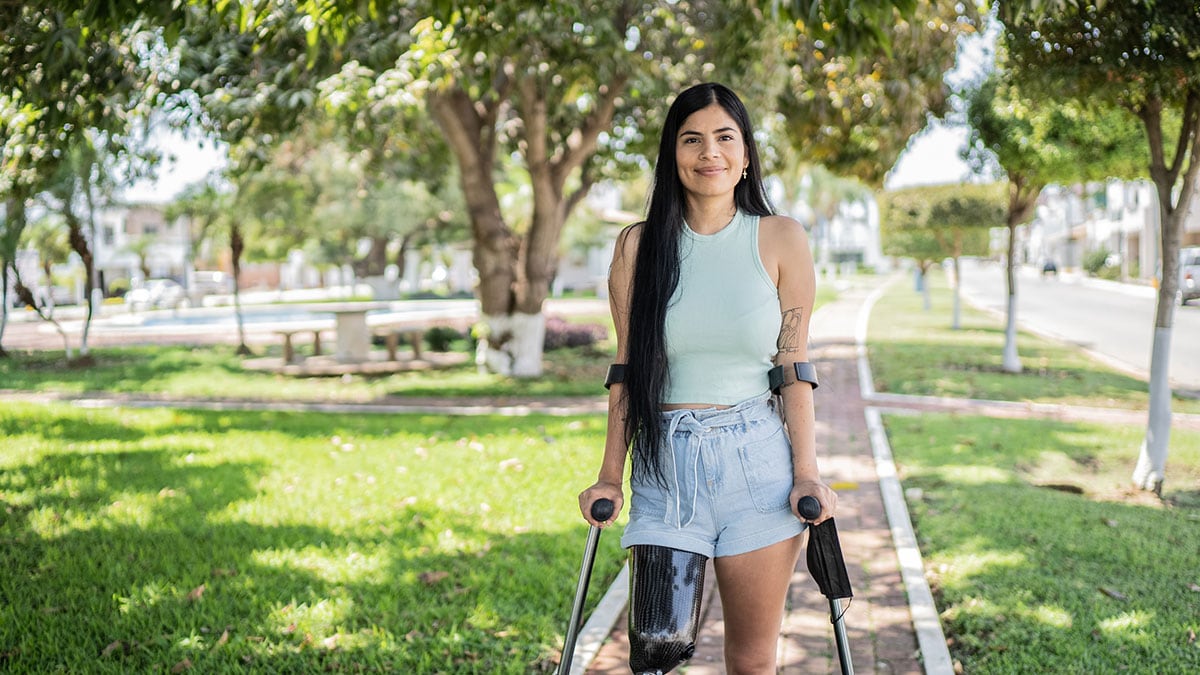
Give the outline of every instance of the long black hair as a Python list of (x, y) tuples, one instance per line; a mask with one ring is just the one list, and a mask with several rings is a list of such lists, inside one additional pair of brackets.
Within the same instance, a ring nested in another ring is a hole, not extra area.
[(632, 444), (633, 471), (663, 481), (659, 416), (668, 375), (665, 329), (666, 310), (679, 281), (681, 236), (685, 223), (685, 193), (678, 174), (675, 150), (680, 127), (690, 115), (716, 102), (737, 122), (745, 143), (748, 160), (747, 177), (736, 185), (734, 196), (736, 207), (752, 215), (764, 216), (772, 213), (762, 182), (759, 158), (749, 115), (743, 103), (733, 91), (721, 84), (703, 83), (685, 90), (672, 102), (664, 123), (646, 220), (642, 222), (632, 286), (629, 320), (629, 346), (624, 390), (627, 404), (625, 431)]

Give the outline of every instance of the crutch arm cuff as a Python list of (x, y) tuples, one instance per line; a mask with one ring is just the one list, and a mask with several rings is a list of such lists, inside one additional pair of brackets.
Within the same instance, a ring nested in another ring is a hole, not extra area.
[[(772, 368), (768, 373), (769, 387), (773, 394), (779, 395), (784, 388), (798, 382), (808, 382), (814, 390), (819, 386), (816, 370), (812, 363), (807, 362), (794, 362), (789, 366), (779, 365)], [(789, 372), (794, 373), (794, 377), (789, 377)]]
[(610, 389), (612, 384), (623, 383), (625, 379), (625, 374), (626, 364), (611, 364), (608, 368), (604, 384), (605, 390)]

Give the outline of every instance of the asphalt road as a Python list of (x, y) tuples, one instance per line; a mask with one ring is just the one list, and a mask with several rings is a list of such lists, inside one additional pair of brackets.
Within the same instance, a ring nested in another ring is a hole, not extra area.
[[(1022, 268), (1017, 278), (1017, 318), (1022, 328), (1078, 344), (1113, 362), (1145, 377), (1149, 370), (1156, 309), (1156, 290), (1149, 287), (1093, 280), (1069, 273), (1043, 278), (1034, 268)], [(1188, 305), (1175, 307), (1171, 345), (1170, 372), (1173, 385), (1177, 388), (1200, 391), (1200, 300)], [(964, 261), (962, 267), (962, 286), (964, 299), (990, 310), (1005, 313), (1006, 292), (1003, 267), (995, 262)]]

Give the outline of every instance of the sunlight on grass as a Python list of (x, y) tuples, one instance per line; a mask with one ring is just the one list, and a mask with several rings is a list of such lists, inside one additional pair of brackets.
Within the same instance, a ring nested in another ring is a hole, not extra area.
[[(1141, 431), (1136, 426), (1032, 420), (1004, 420), (958, 415), (927, 414), (922, 416), (888, 415), (884, 418), (929, 578), (953, 655), (967, 673), (999, 674), (1033, 672), (1200, 672), (1200, 651), (1188, 636), (1195, 626), (1196, 584), (1200, 583), (1200, 510), (1185, 497), (1200, 484), (1200, 431), (1173, 429), (1164, 504), (1130, 488), (1130, 476)], [(975, 467), (962, 464), (967, 451)]]
[[(586, 528), (576, 508), (576, 493), (591, 482), (604, 441), (603, 415), (576, 418), (419, 415), (348, 415), (124, 409), (110, 410), (16, 403), (0, 408), (0, 593), (0, 646), (14, 671), (160, 672), (187, 658), (198, 672), (316, 672), (357, 668), (383, 672), (520, 674), (545, 670), (562, 638)], [(589, 601), (593, 607), (623, 563), (618, 528), (601, 541)]]
[(1144, 636), (1144, 629), (1150, 625), (1154, 618), (1151, 613), (1139, 611), (1129, 611), (1104, 620), (1099, 623), (1099, 629), (1106, 633), (1122, 633), (1135, 636), (1140, 635)]
[(1040, 605), (1027, 612), (1027, 616), (1032, 620), (1043, 624), (1057, 628), (1070, 628), (1073, 622), (1071, 614), (1063, 608), (1058, 606)]
[(940, 468), (941, 475), (947, 480), (964, 485), (978, 485), (1003, 482), (1009, 479), (1011, 473), (1002, 469), (970, 465), (947, 465)]
[(1016, 568), (1028, 564), (1028, 558), (1024, 553), (1017, 551), (1008, 551), (988, 550), (982, 541), (967, 542), (956, 551), (948, 552), (942, 557), (950, 562), (943, 566), (941, 577), (944, 581), (961, 582), (966, 581), (982, 572), (993, 570), (1000, 567)]
[(260, 566), (296, 570), (331, 583), (346, 583), (358, 581), (377, 583), (386, 583), (386, 569), (389, 562), (381, 550), (365, 554), (359, 550), (333, 549), (324, 546), (293, 549), (255, 551), (250, 560)]
[[(921, 295), (904, 283), (894, 284), (874, 306), (869, 326), (869, 351), (875, 387), (878, 391), (913, 395), (944, 396), (991, 400), (1024, 401), (1132, 409), (1145, 409), (1148, 405), (1148, 383), (1120, 372), (1092, 359), (1079, 348), (1023, 332), (1017, 338), (1024, 372), (1017, 374), (1003, 372), (1004, 320), (963, 305), (960, 330), (952, 330), (952, 294), (943, 274), (933, 274), (928, 276), (933, 309), (925, 311)], [(1173, 411), (1200, 413), (1200, 400), (1178, 397), (1172, 402)]]

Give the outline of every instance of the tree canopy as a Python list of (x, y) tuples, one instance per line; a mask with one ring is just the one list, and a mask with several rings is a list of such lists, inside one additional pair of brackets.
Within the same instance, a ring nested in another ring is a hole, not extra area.
[(1127, 2), (1076, 3), (1065, 0), (1022, 0), (998, 4), (998, 16), (1005, 26), (1005, 40), (1018, 81), (1032, 93), (1055, 97), (1068, 96), (1083, 105), (1122, 106), (1141, 122), (1148, 146), (1147, 169), (1157, 191), (1160, 214), (1159, 246), (1161, 267), (1150, 372), (1150, 402), (1146, 437), (1133, 477), (1136, 484), (1159, 492), (1164, 478), (1170, 428), (1169, 354), (1179, 267), (1179, 252), (1184, 216), (1190, 211), (1200, 178), (1200, 5), (1188, 0), (1134, 0)]

